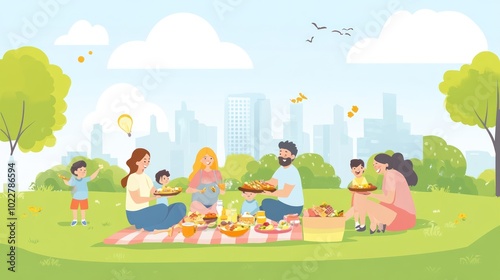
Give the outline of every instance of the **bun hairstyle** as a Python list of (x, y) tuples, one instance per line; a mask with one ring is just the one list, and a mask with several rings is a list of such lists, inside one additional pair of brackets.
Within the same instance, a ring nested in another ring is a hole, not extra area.
[(375, 156), (375, 161), (385, 164), (388, 164), (388, 170), (393, 169), (401, 173), (405, 178), (409, 186), (415, 186), (418, 181), (418, 177), (413, 168), (413, 163), (409, 160), (405, 160), (401, 153), (395, 153), (391, 156), (384, 153), (382, 153)]

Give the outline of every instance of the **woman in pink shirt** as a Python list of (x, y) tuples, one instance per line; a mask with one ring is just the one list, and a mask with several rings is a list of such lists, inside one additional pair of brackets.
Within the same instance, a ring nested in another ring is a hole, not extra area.
[[(386, 229), (390, 231), (400, 231), (409, 229), (415, 226), (416, 221), (415, 206), (411, 194), (409, 186), (416, 185), (418, 178), (413, 169), (413, 165), (410, 160), (404, 160), (403, 156), (399, 153), (395, 153), (392, 157), (383, 153), (375, 156), (373, 164), (376, 172), (384, 176), (382, 187), (382, 194), (366, 193), (355, 193), (355, 204), (360, 214), (367, 214), (370, 219), (370, 234), (381, 231), (385, 232)], [(380, 202), (378, 203), (369, 199), (370, 196)]]
[(192, 201), (190, 207), (190, 212), (198, 212), (202, 214), (210, 213), (216, 213), (216, 204), (219, 194), (224, 194), (224, 190), (220, 189), (219, 185), (222, 181), (222, 177), (219, 170), (217, 157), (214, 151), (210, 148), (204, 146), (198, 153), (193, 166), (193, 170), (189, 178), (189, 187), (185, 192), (192, 194)]

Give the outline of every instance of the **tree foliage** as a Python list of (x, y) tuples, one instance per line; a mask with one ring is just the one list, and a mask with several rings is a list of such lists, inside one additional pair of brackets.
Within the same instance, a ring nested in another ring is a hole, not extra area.
[(254, 158), (252, 156), (244, 154), (233, 154), (226, 157), (225, 165), (219, 169), (223, 178), (234, 178), (240, 181), (242, 177), (247, 171), (247, 164), (252, 161), (254, 161)]
[[(477, 54), (471, 64), (465, 64), (458, 70), (450, 70), (445, 73), (442, 81), (439, 86), (440, 91), (446, 95), (445, 102), (445, 107), (453, 121), (485, 129), (494, 147), (496, 153), (500, 146), (500, 133), (497, 129), (494, 136), (490, 128), (496, 127), (500, 117), (500, 92), (499, 88), (500, 72), (500, 60), (497, 55), (488, 51)], [(496, 195), (500, 197), (500, 179), (496, 177)], [(496, 169), (500, 168), (500, 160), (497, 156), (496, 161)], [(498, 171), (496, 176), (499, 176)]]
[(9, 142), (11, 156), (17, 146), (23, 152), (39, 152), (45, 147), (52, 147), (57, 142), (53, 132), (61, 130), (66, 123), (66, 119), (64, 115), (67, 105), (64, 99), (68, 93), (71, 82), (70, 78), (57, 66), (49, 63), (48, 58), (43, 51), (33, 47), (23, 47), (18, 49), (6, 52), (0, 62), (0, 141)]

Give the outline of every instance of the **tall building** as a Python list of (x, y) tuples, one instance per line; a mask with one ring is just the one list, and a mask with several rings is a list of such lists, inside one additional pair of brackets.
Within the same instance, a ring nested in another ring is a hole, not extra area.
[(61, 158), (61, 164), (64, 165), (69, 165), (71, 162), (73, 158), (81, 156), (85, 157), (89, 157), (88, 156), (87, 152), (81, 151), (68, 151), (66, 155)]
[(345, 118), (344, 109), (340, 106), (334, 105), (333, 124), (321, 125), (315, 125), (313, 129), (313, 152), (322, 155), (325, 161), (329, 163), (334, 167), (336, 175), (341, 178), (341, 187), (347, 187), (351, 177), (353, 176), (350, 170), (350, 160), (353, 159), (353, 139), (348, 134), (348, 127)]
[(176, 176), (182, 176), (187, 177), (191, 172), (194, 161), (199, 150), (204, 147), (211, 147), (217, 154), (217, 127), (213, 126), (208, 126), (195, 119), (194, 112), (187, 109), (185, 102), (183, 102), (180, 110), (175, 111), (175, 144), (171, 151), (172, 170), (172, 174), (180, 174)]
[(467, 165), (466, 174), (470, 176), (477, 177), (484, 171), (487, 169), (495, 169), (495, 157), (491, 156), (488, 152), (484, 151), (467, 151), (465, 157), (466, 157)]
[(423, 158), (423, 152), (422, 148), (423, 140), (423, 135), (412, 135), (410, 124), (404, 122), (402, 116), (397, 115), (396, 95), (392, 94), (384, 93), (383, 98), (383, 119), (364, 119), (364, 137), (357, 139), (357, 157), (366, 161), (369, 157), (376, 153), (383, 152), (390, 150), (402, 153), (405, 158)]
[[(157, 128), (156, 119), (156, 115), (151, 115), (150, 120), (150, 131), (149, 135), (141, 137), (136, 138), (136, 148), (143, 148), (149, 151), (151, 159), (150, 164), (145, 171), (147, 175), (154, 179), (157, 171), (164, 169), (171, 170), (176, 168), (172, 164), (173, 160), (171, 158), (171, 150), (173, 146), (173, 143), (168, 132), (158, 132)], [(172, 172), (172, 178), (177, 176)]]
[(310, 135), (304, 132), (303, 125), (303, 103), (297, 104), (291, 104), (290, 109), (290, 118), (289, 122), (284, 123), (284, 130), (283, 135), (284, 140), (288, 140), (294, 142), (297, 146), (299, 153), (306, 153), (310, 152)]
[(261, 152), (269, 148), (266, 147), (272, 146), (274, 139), (272, 139), (271, 122), (271, 112), (270, 103), (263, 94), (240, 94), (227, 96), (225, 108), (225, 150), (226, 155), (235, 154), (248, 154), (258, 159), (264, 154)]
[(103, 151), (103, 140), (102, 125), (98, 124), (94, 124), (93, 128), (91, 132), (91, 148), (90, 155), (92, 159), (98, 158), (102, 159), (106, 161), (111, 165), (117, 165), (117, 160), (116, 158), (112, 158), (109, 154), (104, 154)]

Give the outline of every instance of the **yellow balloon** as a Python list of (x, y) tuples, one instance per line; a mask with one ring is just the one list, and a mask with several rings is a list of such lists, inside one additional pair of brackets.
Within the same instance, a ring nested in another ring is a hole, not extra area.
[(127, 114), (122, 114), (118, 119), (118, 124), (121, 129), (128, 134), (129, 138), (131, 135), (131, 130), (133, 122), (133, 120), (131, 116)]

